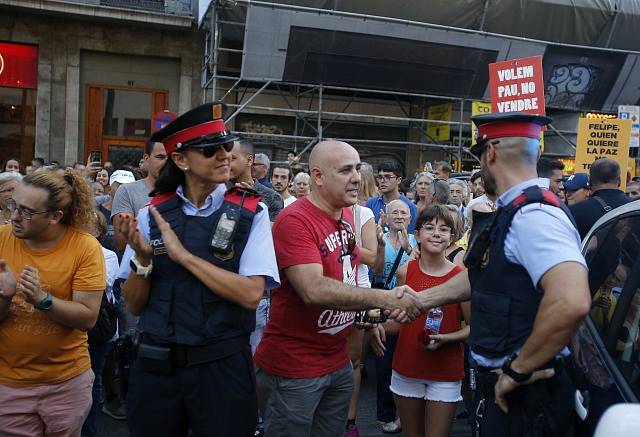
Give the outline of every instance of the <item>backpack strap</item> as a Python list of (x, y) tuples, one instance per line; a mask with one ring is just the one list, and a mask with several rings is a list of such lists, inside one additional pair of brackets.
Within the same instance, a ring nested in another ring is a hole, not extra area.
[(613, 208), (604, 201), (605, 200), (596, 195), (595, 194), (592, 198), (598, 202), (605, 212), (606, 213), (612, 210)]
[(396, 257), (393, 265), (386, 279), (384, 284), (384, 288), (387, 289), (393, 278), (398, 268), (404, 253), (405, 253), (404, 248), (401, 246)]

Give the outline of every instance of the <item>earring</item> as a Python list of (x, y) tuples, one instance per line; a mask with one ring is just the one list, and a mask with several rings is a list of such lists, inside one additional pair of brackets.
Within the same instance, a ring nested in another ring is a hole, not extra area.
[(184, 171), (188, 171), (188, 167), (184, 167), (183, 169)]

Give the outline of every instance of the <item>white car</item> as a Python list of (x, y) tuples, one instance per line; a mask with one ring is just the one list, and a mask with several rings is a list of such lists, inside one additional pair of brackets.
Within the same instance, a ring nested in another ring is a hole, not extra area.
[[(576, 396), (576, 410), (580, 419), (576, 425), (576, 436), (616, 437), (621, 436), (640, 436), (640, 406), (636, 405), (640, 398), (640, 199), (612, 210), (596, 222), (583, 242), (583, 251), (589, 267), (589, 281), (593, 301), (590, 315), (585, 319), (571, 345), (572, 357), (568, 367), (573, 370), (574, 380), (578, 382)], [(606, 409), (614, 405), (612, 409), (605, 414)]]

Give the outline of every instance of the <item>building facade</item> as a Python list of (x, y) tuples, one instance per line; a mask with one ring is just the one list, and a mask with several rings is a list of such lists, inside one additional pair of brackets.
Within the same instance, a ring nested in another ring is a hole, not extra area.
[(138, 163), (146, 140), (153, 130), (153, 115), (166, 110), (179, 114), (201, 102), (200, 72), (201, 68), (202, 38), (194, 24), (190, 0), (91, 0), (72, 2), (48, 0), (0, 0), (0, 55), (4, 61), (0, 66), (0, 161), (15, 156), (25, 166), (34, 156), (66, 164), (86, 160), (91, 152), (100, 151), (103, 161), (109, 160), (118, 165)]

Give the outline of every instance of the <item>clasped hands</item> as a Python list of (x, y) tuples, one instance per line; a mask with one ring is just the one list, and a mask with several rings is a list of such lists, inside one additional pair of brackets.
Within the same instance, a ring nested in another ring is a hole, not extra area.
[(26, 264), (18, 280), (7, 264), (5, 260), (0, 260), (0, 298), (10, 301), (13, 297), (19, 288), (24, 294), (25, 300), (35, 306), (47, 297), (47, 292), (42, 289), (39, 278), (39, 273), (37, 268), (27, 265)]
[(410, 287), (406, 285), (402, 285), (394, 288), (386, 292), (385, 301), (383, 308), (387, 317), (400, 323), (410, 323), (419, 317), (422, 311), (417, 293)]

